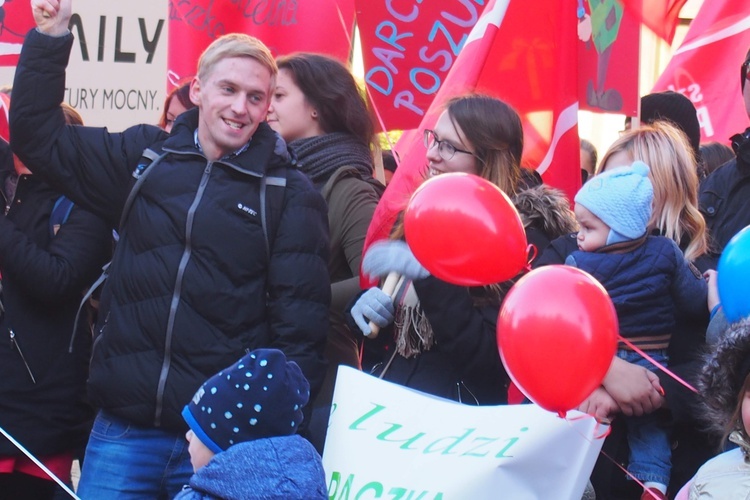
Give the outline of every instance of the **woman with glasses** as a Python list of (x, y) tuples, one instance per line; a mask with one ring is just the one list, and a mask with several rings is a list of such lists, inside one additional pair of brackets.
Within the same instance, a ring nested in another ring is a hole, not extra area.
[[(502, 404), (507, 402), (508, 377), (501, 362), (496, 341), (496, 324), (501, 300), (512, 283), (508, 282), (471, 288), (450, 284), (430, 275), (417, 261), (402, 238), (403, 226), (397, 223), (391, 241), (374, 244), (364, 257), (363, 270), (369, 274), (382, 277), (394, 271), (403, 277), (393, 299), (378, 288), (372, 288), (362, 295), (351, 310), (352, 319), (365, 336), (371, 335), (370, 321), (384, 329), (375, 340), (364, 342), (373, 373), (389, 381), (435, 395), (468, 404)], [(523, 147), (523, 132), (520, 118), (512, 108), (498, 99), (479, 95), (451, 98), (433, 129), (424, 131), (426, 173), (429, 177), (452, 172), (463, 172), (478, 175), (498, 186), (509, 196), (515, 196), (522, 182), (521, 156)]]
[(371, 150), (374, 128), (364, 100), (351, 73), (343, 64), (327, 56), (305, 53), (282, 56), (277, 61), (279, 71), (268, 117), (268, 124), (282, 136), (297, 157), (299, 167), (320, 191), (327, 203), (330, 238), (329, 274), (331, 279), (332, 302), (329, 317), (331, 324), (325, 353), (330, 366), (320, 396), (313, 403), (308, 436), (317, 448), (322, 452), (337, 366), (343, 364), (359, 368), (359, 345), (362, 339), (350, 331), (343, 318), (346, 305), (359, 293), (359, 269), (366, 232), (384, 187), (372, 177), (373, 161)]

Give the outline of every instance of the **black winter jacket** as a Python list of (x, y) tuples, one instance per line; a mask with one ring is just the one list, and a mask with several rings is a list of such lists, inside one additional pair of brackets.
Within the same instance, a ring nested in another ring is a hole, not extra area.
[(705, 218), (711, 241), (711, 253), (717, 262), (726, 245), (733, 236), (745, 227), (750, 224), (750, 165), (738, 164), (737, 157), (717, 169), (706, 178), (700, 185), (699, 200), (699, 208)]
[[(158, 128), (141, 124), (116, 134), (101, 128), (64, 126), (59, 104), (63, 96), (66, 61), (73, 41), (72, 35), (54, 39), (32, 30), (26, 38), (15, 76), (14, 106), (10, 117), (12, 134), (19, 144), (16, 152), (29, 167), (77, 201), (116, 225), (133, 182), (131, 176), (145, 148), (165, 139), (162, 150), (171, 153), (149, 174), (133, 204), (120, 236), (102, 298), (102, 311), (92, 355), (89, 390), (93, 403), (120, 417), (141, 425), (161, 427), (181, 432), (187, 428), (179, 412), (205, 380), (253, 348), (277, 347), (302, 368), (314, 393), (321, 384), (325, 369), (323, 353), (328, 325), (330, 289), (327, 267), (329, 242), (325, 202), (302, 173), (292, 168), (285, 143), (263, 122), (244, 151), (217, 161), (208, 161), (196, 145), (194, 133), (198, 125), (197, 108), (180, 116), (169, 138)], [(287, 170), (283, 205), (269, 262), (261, 225), (260, 177)]]
[(644, 350), (666, 348), (672, 335), (676, 333), (676, 317), (692, 317), (704, 310), (707, 298), (707, 284), (698, 271), (687, 263), (682, 252), (672, 240), (661, 236), (648, 236), (642, 239), (610, 245), (594, 252), (574, 251), (566, 258), (566, 263), (588, 272), (604, 286), (616, 309), (619, 325), (619, 334)]
[[(75, 317), (84, 289), (94, 279), (109, 255), (111, 235), (104, 221), (79, 207), (74, 207), (54, 237), (50, 236), (49, 218), (54, 205), (61, 195), (34, 176), (24, 175), (19, 178), (16, 193), (7, 216), (0, 215), (0, 269), (3, 287), (2, 298), (6, 310), (0, 321), (0, 425), (34, 454), (45, 456), (72, 450), (86, 443), (92, 410), (84, 398), (91, 342), (90, 326), (86, 317), (79, 322), (75, 345), (72, 353), (68, 352)], [(0, 438), (0, 456), (21, 455), (20, 451), (4, 438)]]

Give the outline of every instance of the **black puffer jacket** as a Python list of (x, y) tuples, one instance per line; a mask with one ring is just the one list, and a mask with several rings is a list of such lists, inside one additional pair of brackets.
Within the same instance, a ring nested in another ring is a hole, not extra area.
[(711, 241), (711, 254), (716, 262), (731, 238), (750, 223), (750, 165), (746, 165), (735, 158), (720, 167), (712, 173), (701, 183), (699, 197), (700, 210), (705, 218)]
[[(104, 221), (78, 207), (73, 208), (68, 218), (54, 237), (50, 236), (50, 215), (60, 195), (34, 176), (24, 175), (19, 178), (16, 193), (7, 216), (0, 215), (0, 269), (3, 287), (2, 298), (6, 310), (0, 321), (0, 425), (34, 454), (45, 456), (72, 450), (85, 444), (92, 410), (86, 402), (85, 389), (91, 338), (88, 321), (81, 319), (73, 352), (68, 352), (75, 315), (85, 287), (93, 280), (108, 257), (110, 248), (110, 233)], [(4, 438), (0, 438), (0, 456), (21, 455), (20, 451)], [(0, 148), (11, 149), (5, 144), (0, 144)]]
[[(209, 162), (195, 145), (194, 133), (198, 125), (198, 109), (182, 114), (162, 149), (171, 153), (149, 174), (137, 196), (121, 233), (102, 300), (102, 317), (94, 344), (89, 386), (93, 403), (131, 422), (182, 431), (186, 428), (179, 413), (203, 381), (250, 350), (262, 347), (278, 347), (301, 366), (314, 392), (322, 383), (330, 288), (327, 268), (329, 243), (325, 202), (303, 175), (291, 167), (285, 143), (263, 122), (245, 151), (225, 159)], [(32, 30), (26, 39), (16, 72), (11, 132), (20, 145), (16, 152), (26, 164), (77, 202), (98, 212), (116, 225), (133, 181), (131, 177), (144, 149), (167, 137), (159, 129), (144, 125), (109, 134), (106, 129), (64, 126), (59, 104), (63, 96), (65, 68), (73, 37), (50, 38)], [(287, 170), (287, 184), (269, 265), (261, 223), (260, 178), (271, 171)]]

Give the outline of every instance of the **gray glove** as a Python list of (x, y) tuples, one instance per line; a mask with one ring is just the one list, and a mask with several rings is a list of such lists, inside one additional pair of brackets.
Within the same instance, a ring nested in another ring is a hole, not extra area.
[(364, 294), (363, 293), (352, 308), (350, 313), (356, 324), (365, 336), (370, 336), (371, 332), (369, 322), (371, 321), (380, 328), (384, 328), (394, 321), (394, 306), (391, 298), (378, 287), (368, 289)]
[(364, 272), (373, 277), (383, 277), (394, 272), (410, 280), (426, 278), (430, 274), (418, 261), (411, 251), (406, 242), (397, 240), (374, 243), (367, 252), (362, 263), (362, 268)]

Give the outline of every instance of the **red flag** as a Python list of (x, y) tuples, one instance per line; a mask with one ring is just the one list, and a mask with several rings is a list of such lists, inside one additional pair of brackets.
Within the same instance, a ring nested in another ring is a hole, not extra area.
[(327, 54), (345, 62), (349, 59), (354, 21), (354, 0), (328, 0), (293, 2), (254, 2), (249, 0), (217, 2), (213, 0), (169, 0), (170, 9), (168, 75), (170, 86), (183, 79), (194, 75), (200, 54), (213, 40), (226, 33), (235, 32), (246, 33), (262, 40), (275, 56), (297, 51), (315, 52)]
[[(687, 0), (620, 0), (626, 9), (632, 11), (635, 15), (639, 17), (644, 24), (658, 36), (669, 43), (672, 42), (679, 19), (680, 12)], [(707, 0), (703, 4), (712, 3), (716, 0)]]
[(584, 0), (579, 0), (578, 22), (579, 52), (578, 68), (579, 72), (579, 100), (581, 109), (597, 112), (610, 112), (634, 116), (638, 115), (639, 93), (638, 89), (640, 38), (641, 21), (633, 12), (623, 9), (619, 2), (588, 2), (589, 11), (584, 6)]
[(10, 142), (9, 129), (9, 111), (10, 99), (8, 95), (4, 93), (0, 93), (0, 137), (7, 142)]
[(653, 91), (673, 90), (685, 94), (696, 107), (701, 128), (701, 141), (720, 141), (728, 144), (730, 135), (743, 131), (749, 124), (741, 92), (739, 69), (750, 46), (750, 4), (745, 0), (713, 0), (704, 2), (689, 30), (683, 43), (674, 54), (668, 66), (655, 85)]
[(400, 130), (416, 128), (426, 112), (483, 10), (485, 2), (481, 0), (465, 0), (446, 2), (411, 2), (384, 0), (356, 0), (358, 26), (360, 32), (366, 83), (373, 106), (377, 109), (383, 126), (388, 130)]
[(7, 1), (0, 3), (0, 66), (16, 66), (22, 43), (27, 32), (36, 25), (31, 11), (30, 2), (21, 0), (11, 2)]
[(398, 214), (405, 209), (412, 192), (423, 180), (425, 168), (425, 149), (421, 137), (421, 131), (434, 125), (441, 111), (441, 106), (451, 97), (473, 91), (493, 95), (511, 104), (520, 114), (524, 124), (524, 165), (537, 169), (547, 183), (564, 190), (570, 199), (580, 186), (579, 145), (577, 131), (577, 45), (575, 4), (553, 0), (530, 2), (519, 0), (491, 0), (467, 40), (456, 61), (417, 130), (406, 131), (396, 146), (402, 161), (378, 206), (368, 230), (365, 249), (373, 242), (387, 237)]

